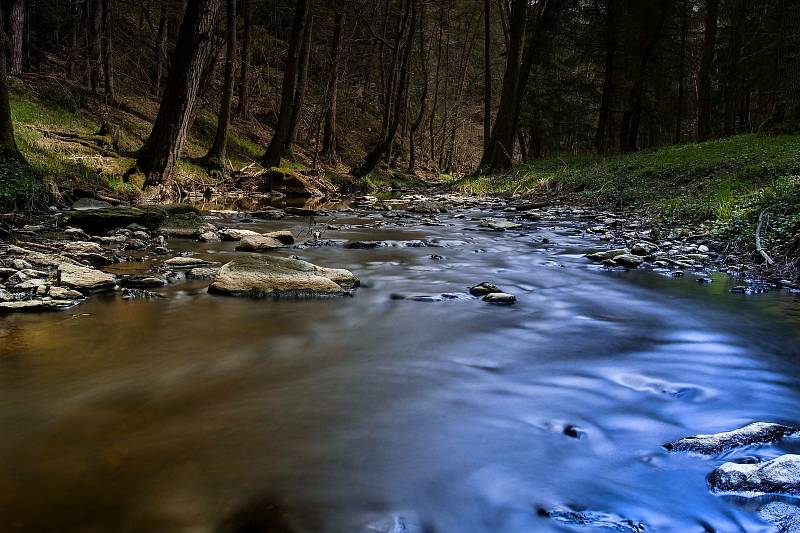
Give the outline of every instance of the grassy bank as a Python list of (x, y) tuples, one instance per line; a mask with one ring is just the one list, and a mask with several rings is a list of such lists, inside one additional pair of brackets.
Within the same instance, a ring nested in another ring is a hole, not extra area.
[[(0, 200), (30, 196), (39, 190), (53, 194), (74, 189), (105, 192), (119, 196), (136, 195), (140, 192), (139, 176), (124, 182), (123, 175), (134, 166), (135, 151), (140, 148), (150, 131), (157, 109), (157, 103), (153, 98), (135, 97), (124, 98), (122, 107), (105, 106), (98, 98), (91, 97), (82, 90), (48, 78), (12, 79), (11, 105), (17, 144), (31, 166), (26, 170), (4, 160), (0, 174), (11, 176), (6, 172), (28, 172), (30, 180), (0, 180)], [(185, 148), (185, 156), (179, 164), (177, 179), (191, 185), (212, 184), (219, 179), (198, 162), (211, 144), (216, 126), (216, 116), (204, 109), (198, 115)], [(270, 132), (263, 131), (263, 137), (247, 138), (243, 131), (253, 131), (252, 125), (235, 123), (229, 142), (228, 157), (234, 168), (240, 168), (259, 158), (263, 149), (259, 147)]]
[(519, 166), (506, 176), (470, 176), (457, 181), (455, 186), (462, 191), (475, 194), (511, 194), (521, 196), (556, 198), (564, 203), (585, 204), (598, 207), (642, 212), (665, 224), (682, 224), (703, 223), (714, 233), (727, 239), (745, 254), (754, 251), (754, 235), (759, 215), (766, 210), (769, 218), (763, 227), (764, 247), (785, 263), (795, 261), (800, 255), (800, 136), (776, 136), (744, 135), (721, 140), (668, 147), (658, 150), (607, 158), (587, 157), (553, 158)]

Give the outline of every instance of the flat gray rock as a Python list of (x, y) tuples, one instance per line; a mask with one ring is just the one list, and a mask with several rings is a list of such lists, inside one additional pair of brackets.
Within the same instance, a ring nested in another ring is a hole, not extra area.
[(787, 454), (766, 462), (751, 464), (725, 463), (710, 474), (708, 480), (712, 492), (732, 494), (743, 496), (757, 496), (767, 494), (778, 494), (800, 496), (800, 455)]
[(65, 263), (58, 266), (60, 284), (69, 288), (81, 291), (96, 291), (113, 289), (116, 284), (116, 278), (111, 274), (95, 269), (79, 265)]
[(253, 296), (329, 296), (346, 294), (345, 291), (358, 285), (358, 280), (349, 270), (320, 267), (308, 262), (293, 258), (279, 257), (268, 255), (242, 254), (222, 267), (215, 276), (208, 292), (226, 295)]
[(282, 242), (275, 238), (261, 235), (245, 235), (239, 242), (235, 249), (238, 251), (255, 252), (263, 252), (273, 250), (285, 246)]
[(772, 443), (800, 432), (798, 428), (773, 423), (755, 422), (735, 430), (713, 434), (702, 434), (677, 440), (664, 445), (665, 448), (671, 451), (685, 451), (698, 453), (706, 455), (714, 455), (733, 448), (750, 445)]

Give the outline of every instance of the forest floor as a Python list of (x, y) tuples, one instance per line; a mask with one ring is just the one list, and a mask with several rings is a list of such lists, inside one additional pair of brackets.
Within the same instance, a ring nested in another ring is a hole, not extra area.
[(455, 182), (455, 187), (464, 193), (508, 195), (623, 212), (646, 219), (650, 223), (694, 233), (706, 233), (722, 240), (736, 261), (757, 267), (766, 261), (756, 250), (756, 231), (761, 220), (762, 249), (776, 262), (768, 268), (760, 269), (764, 275), (797, 277), (800, 263), (800, 136), (778, 136), (742, 135), (726, 139), (700, 143), (678, 145), (629, 155), (600, 158), (592, 156), (545, 159), (516, 167), (509, 175), (465, 177)]

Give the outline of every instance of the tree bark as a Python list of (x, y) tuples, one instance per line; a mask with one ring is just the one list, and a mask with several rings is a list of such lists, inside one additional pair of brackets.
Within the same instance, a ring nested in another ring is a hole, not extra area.
[(523, 42), (527, 20), (528, 4), (527, 0), (513, 0), (510, 19), (509, 44), (500, 102), (489, 144), (484, 152), (480, 166), (484, 171), (496, 171), (508, 169), (512, 167), (515, 137), (514, 132), (515, 113), (521, 66), (523, 55)]
[(337, 103), (338, 83), (340, 67), (342, 40), (346, 14), (346, 7), (345, 0), (339, 0), (335, 17), (333, 39), (331, 49), (331, 70), (327, 86), (328, 98), (325, 118), (322, 154), (330, 164), (335, 164), (339, 161), (336, 148), (337, 140), (336, 125)]
[(303, 41), (301, 55), (301, 63), (299, 69), (295, 94), (292, 110), (289, 139), (284, 149), (284, 154), (289, 157), (293, 157), (293, 145), (295, 144), (299, 130), (300, 120), (305, 99), (310, 61), (310, 55), (312, 40), (312, 33), (314, 16), (311, 15), (305, 27), (303, 34)]
[(282, 84), (281, 101), (277, 126), (274, 134), (261, 160), (262, 165), (267, 168), (280, 166), (280, 160), (285, 151), (291, 132), (291, 121), (294, 105), (300, 57), (301, 40), (308, 18), (310, 0), (298, 0), (294, 17), (289, 44), (287, 61)]
[(425, 6), (424, 3), (421, 7), (419, 39), (419, 65), (422, 72), (423, 82), (418, 113), (410, 128), (409, 135), (409, 160), (407, 169), (407, 173), (414, 174), (416, 167), (417, 156), (416, 139), (417, 133), (423, 122), (427, 109), (427, 104), (430, 81), (429, 83), (428, 60), (430, 52), (430, 47), (425, 48)]
[(736, 119), (739, 96), (741, 89), (741, 71), (742, 41), (745, 30), (747, 10), (748, 10), (747, 0), (735, 0), (733, 8), (732, 34), (729, 49), (725, 79), (723, 100), (724, 132), (727, 137), (737, 132), (737, 124)]
[(716, 38), (718, 23), (719, 0), (707, 0), (706, 4), (705, 25), (705, 34), (701, 62), (698, 77), (698, 138), (702, 141), (710, 139), (712, 134), (711, 121), (711, 76), (716, 45)]
[(405, 26), (408, 26), (403, 44), (400, 65), (399, 79), (396, 84), (396, 94), (394, 98), (394, 108), (391, 114), (392, 118), (385, 136), (378, 145), (374, 147), (352, 171), (352, 175), (357, 178), (363, 177), (369, 174), (389, 151), (392, 145), (403, 114), (403, 109), (409, 84), (409, 67), (411, 52), (413, 48), (413, 38), (416, 32), (417, 16), (417, 6), (418, 0), (410, 0), (410, 22), (401, 24), (401, 35), (405, 30)]
[(196, 0), (188, 4), (181, 24), (169, 74), (157, 116), (150, 134), (138, 156), (139, 167), (146, 175), (145, 186), (155, 186), (167, 183), (172, 179), (181, 152), (184, 146), (193, 115), (204, 66), (211, 49), (212, 37), (220, 7), (220, 0)]
[(681, 33), (680, 50), (679, 67), (678, 96), (677, 111), (674, 140), (675, 144), (679, 144), (682, 140), (684, 103), (685, 87), (685, 73), (687, 34), (688, 0), (683, 0), (681, 12)]
[(101, 40), (103, 60), (104, 84), (104, 95), (107, 104), (113, 104), (115, 100), (113, 68), (112, 27), (112, 9), (111, 0), (102, 0), (102, 35)]
[(484, 0), (484, 106), (483, 129), (483, 137), (484, 151), (488, 150), (490, 141), (491, 131), (492, 91), (491, 52), (491, 21), (490, 17), (491, 9), (491, 0)]
[(235, 62), (237, 27), (236, 0), (226, 0), (226, 11), (227, 21), (226, 36), (227, 40), (224, 76), (224, 86), (221, 101), (216, 132), (213, 144), (206, 156), (206, 160), (210, 166), (224, 169), (227, 155), (227, 145), (229, 132), (235, 76)]
[(77, 51), (77, 39), (79, 16), (78, 0), (69, 0), (68, 7), (68, 15), (70, 27), (70, 37), (65, 68), (65, 74), (69, 80), (75, 80), (75, 59)]
[(0, 9), (0, 158), (10, 158), (25, 161), (18, 148), (15, 139), (10, 104), (8, 79), (6, 69), (6, 59), (7, 39), (3, 23), (3, 16), (2, 9)]
[(101, 0), (87, 0), (88, 4), (87, 6), (88, 38), (89, 46), (88, 55), (89, 73), (88, 71), (90, 89), (93, 95), (97, 95), (100, 82), (101, 54), (101, 49), (100, 38), (102, 30), (102, 15)]
[(661, 0), (654, 29), (646, 29), (643, 33), (642, 53), (640, 57), (638, 71), (630, 90), (627, 108), (623, 116), (620, 139), (620, 151), (629, 152), (637, 151), (644, 92), (644, 85), (652, 57), (658, 43), (668, 15), (671, 0)]
[(167, 2), (162, 1), (160, 10), (158, 30), (156, 38), (155, 55), (155, 66), (153, 82), (153, 95), (160, 96), (163, 77), (164, 65), (166, 61), (167, 22), (168, 18), (167, 9)]
[(251, 40), (254, 0), (243, 0), (243, 14), (242, 54), (240, 62), (240, 73), (237, 115), (246, 118), (250, 116), (250, 65), (252, 61), (252, 51)]
[(594, 143), (595, 150), (599, 153), (605, 152), (607, 134), (610, 122), (611, 112), (611, 100), (614, 89), (614, 76), (617, 42), (617, 0), (607, 0), (605, 43), (606, 51), (603, 87), (599, 111), (598, 122)]
[(27, 8), (26, 4), (26, 0), (11, 0), (8, 4), (9, 13), (8, 28), (8, 73), (12, 75), (17, 75), (23, 72), (23, 62), (24, 58), (23, 47)]

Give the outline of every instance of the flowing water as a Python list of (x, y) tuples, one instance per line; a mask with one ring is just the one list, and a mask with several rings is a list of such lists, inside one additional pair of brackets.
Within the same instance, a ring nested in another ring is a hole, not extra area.
[[(364, 282), (353, 297), (311, 300), (252, 300), (208, 295), (205, 281), (178, 282), (164, 289), (167, 300), (122, 300), (118, 294), (97, 295), (69, 312), (0, 316), (0, 530), (107, 532), (171, 531), (284, 531), (266, 527), (279, 514), (313, 532), (390, 531), (379, 524), (395, 521), (397, 530), (455, 533), (561, 531), (564, 525), (536, 514), (539, 506), (568, 505), (611, 513), (647, 524), (648, 531), (768, 531), (755, 512), (759, 503), (710, 495), (704, 476), (722, 461), (800, 450), (799, 443), (749, 449), (710, 459), (667, 453), (660, 445), (681, 436), (732, 429), (756, 420), (800, 424), (800, 303), (797, 296), (777, 292), (754, 296), (727, 293), (732, 281), (718, 275), (710, 285), (650, 272), (608, 272), (581, 257), (598, 243), (585, 236), (576, 220), (541, 222), (524, 231), (478, 232), (479, 211), (468, 211), (465, 220), (442, 215), (443, 226), (396, 223), (377, 214), (339, 214), (324, 238), (349, 240), (424, 241), (439, 247), (388, 246), (367, 251), (334, 246), (287, 251), (318, 264), (352, 269)], [(466, 287), (490, 279), (519, 298), (515, 306), (496, 307), (466, 295)], [(175, 239), (170, 245), (222, 263), (232, 256), (234, 243), (202, 244)], [(309, 219), (297, 218), (245, 226), (256, 230), (302, 229)], [(396, 294), (431, 296), (431, 302), (393, 299)], [(119, 273), (144, 265), (115, 265)]]

